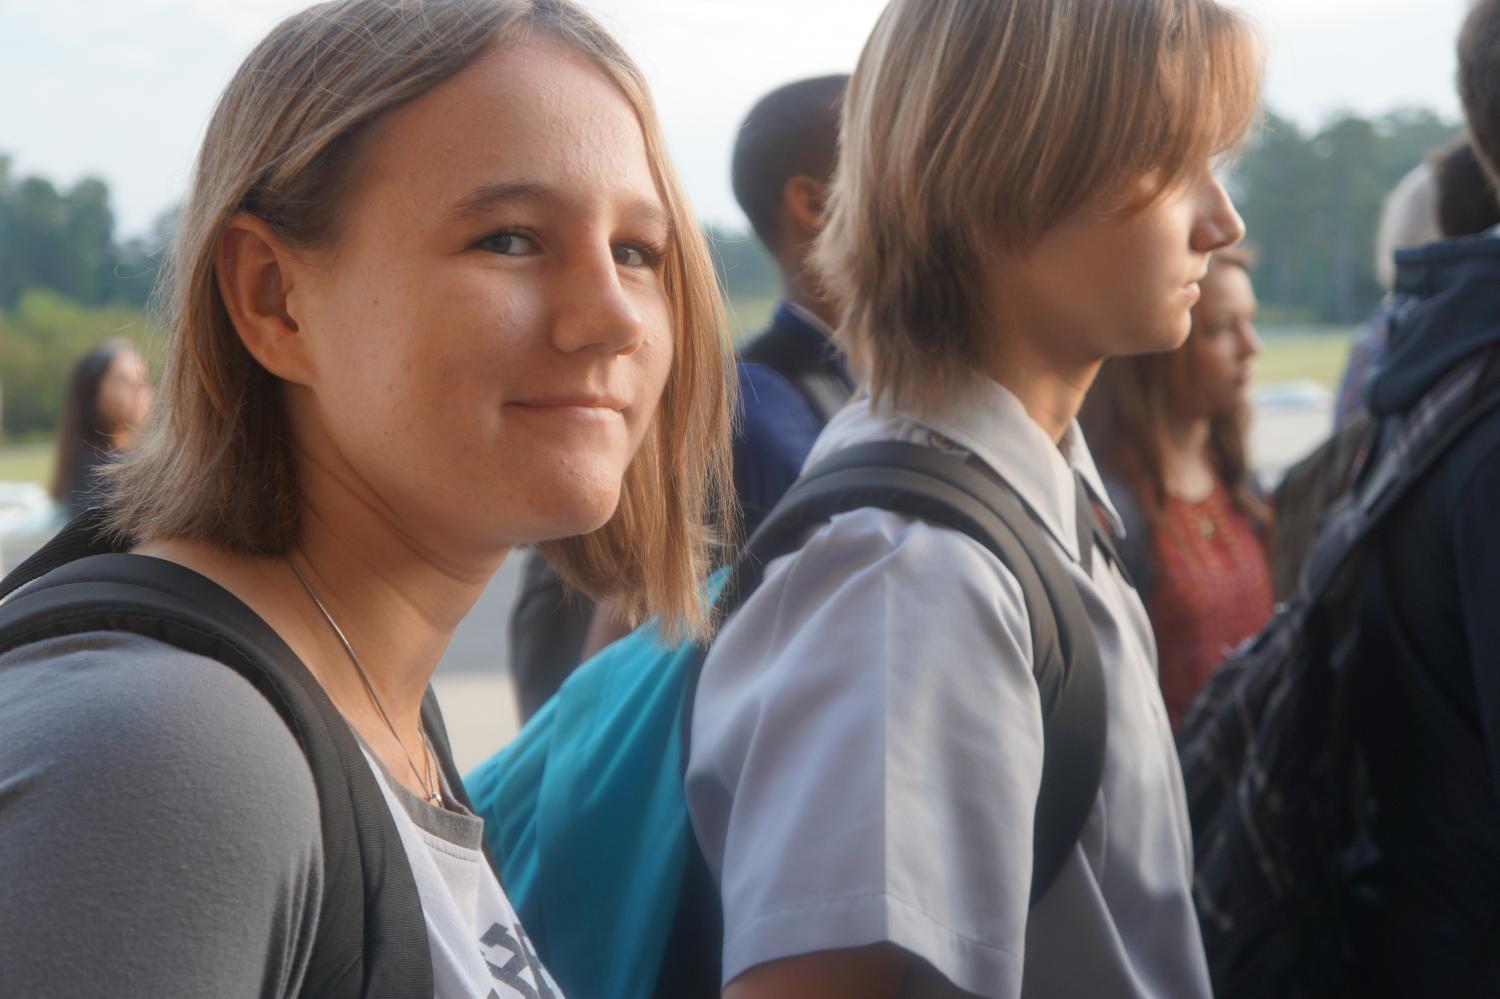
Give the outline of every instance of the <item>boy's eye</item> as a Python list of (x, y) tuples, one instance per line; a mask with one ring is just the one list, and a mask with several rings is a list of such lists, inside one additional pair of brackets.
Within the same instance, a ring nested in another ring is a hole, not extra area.
[(535, 240), (524, 234), (512, 231), (490, 234), (477, 244), (478, 248), (501, 255), (526, 255), (536, 252), (538, 248)]

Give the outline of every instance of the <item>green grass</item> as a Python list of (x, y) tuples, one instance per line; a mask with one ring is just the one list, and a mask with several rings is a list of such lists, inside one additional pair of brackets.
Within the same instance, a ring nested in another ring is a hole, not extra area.
[(49, 485), (54, 459), (54, 444), (48, 440), (0, 446), (0, 481), (34, 482), (45, 487)]
[(1256, 379), (1262, 384), (1279, 381), (1308, 380), (1319, 382), (1331, 391), (1336, 389), (1347, 361), (1352, 339), (1352, 329), (1338, 327), (1316, 327), (1283, 329), (1265, 328), (1261, 330), (1263, 346), (1256, 364)]
[(764, 328), (768, 323), (779, 300), (777, 296), (753, 297), (731, 298), (726, 301), (731, 334), (737, 343), (742, 343)]

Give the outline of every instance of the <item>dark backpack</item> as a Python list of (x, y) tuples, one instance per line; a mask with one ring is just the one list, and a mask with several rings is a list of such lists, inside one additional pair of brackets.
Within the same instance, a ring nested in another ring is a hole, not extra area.
[(1407, 415), (1383, 428), (1375, 455), (1355, 471), (1355, 483), (1329, 511), (1308, 554), (1296, 594), (1256, 638), (1236, 652), (1210, 679), (1179, 729), (1178, 741), (1195, 841), (1194, 894), (1216, 994), (1224, 998), (1345, 996), (1352, 989), (1347, 874), (1364, 844), (1365, 809), (1352, 740), (1349, 684), (1357, 638), (1358, 596), (1365, 543), (1393, 509), (1480, 417), (1500, 403), (1500, 354), (1491, 349), (1460, 364), (1431, 389)]
[[(508, 746), (469, 775), (469, 786), (509, 895), (540, 957), (566, 994), (624, 999), (718, 997), (723, 917), (716, 888), (690, 828), (683, 786), (696, 682), (707, 650), (696, 645), (665, 645), (649, 624), (586, 662)], [(999, 478), (954, 456), (914, 444), (884, 442), (848, 448), (803, 474), (759, 529), (734, 567), (716, 577), (719, 612), (731, 615), (758, 584), (765, 564), (800, 547), (809, 534), (837, 513), (870, 507), (899, 512), (963, 532), (983, 544), (1015, 574), (1026, 599), (1043, 714), (1044, 760), (1034, 833), (1033, 901), (1049, 887), (1071, 851), (1096, 798), (1102, 772), (1107, 722), (1104, 674), (1085, 608), (1064, 566), (1023, 504)], [(1086, 504), (1080, 506), (1080, 539), (1101, 536)]]
[(818, 344), (803, 332), (774, 323), (739, 351), (740, 360), (764, 365), (783, 377), (797, 389), (814, 413), (820, 423), (826, 425), (852, 396), (853, 388), (849, 378), (837, 359), (837, 348), (831, 343)]
[[(301, 661), (263, 619), (225, 589), (193, 571), (161, 559), (123, 553), (103, 530), (98, 513), (86, 512), (0, 582), (0, 654), (49, 638), (99, 631), (125, 632), (152, 638), (223, 664), (248, 680), (279, 713), (305, 753), (318, 792), (324, 856), (324, 885), (302, 996), (396, 999), (433, 994), (433, 975), (426, 927), (416, 885), (395, 825), (379, 787), (347, 724)], [(423, 724), (451, 789), (462, 798), (463, 792), (435, 698), (429, 688), (422, 706)]]

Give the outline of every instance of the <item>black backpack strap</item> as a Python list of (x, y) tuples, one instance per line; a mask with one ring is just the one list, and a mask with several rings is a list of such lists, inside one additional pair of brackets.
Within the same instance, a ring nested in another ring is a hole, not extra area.
[[(304, 751), (318, 790), (324, 852), (323, 897), (302, 996), (402, 997), (432, 993), (432, 967), (420, 898), (398, 834), (381, 792), (349, 728), (311, 674), (275, 632), (245, 604), (207, 578), (166, 560), (107, 551), (112, 543), (98, 530), (98, 516), (86, 513), (0, 584), (8, 598), (0, 607), (0, 654), (30, 643), (71, 634), (108, 630), (142, 635), (217, 661), (243, 675), (278, 711)], [(433, 743), (447, 748), (440, 726)]]
[(830, 343), (820, 346), (804, 333), (774, 324), (739, 351), (741, 359), (766, 366), (784, 377), (798, 390), (821, 423), (826, 424), (848, 401), (852, 394), (852, 386), (836, 359), (836, 348)]
[[(1044, 731), (1044, 757), (1034, 833), (1033, 902), (1047, 890), (1068, 857), (1093, 807), (1102, 776), (1107, 728), (1106, 690), (1102, 664), (1083, 602), (1071, 578), (1029, 511), (1002, 480), (958, 458), (918, 444), (879, 442), (845, 449), (809, 471), (796, 483), (749, 543), (731, 583), (735, 605), (758, 584), (765, 564), (798, 548), (809, 533), (836, 514), (867, 507), (905, 514), (968, 534), (996, 556), (1016, 578), (1024, 595), (1032, 634), (1034, 669), (1041, 697)], [(1092, 528), (1079, 542), (1086, 548), (1096, 533)]]

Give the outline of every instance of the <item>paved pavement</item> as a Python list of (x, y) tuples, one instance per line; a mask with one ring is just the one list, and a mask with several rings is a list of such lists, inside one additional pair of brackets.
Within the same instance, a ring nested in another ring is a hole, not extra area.
[(440, 664), (433, 684), (442, 709), (457, 764), (465, 772), (510, 740), (519, 725), (513, 687), (509, 679), (508, 622), (517, 586), (522, 555), (513, 553), (462, 622)]

